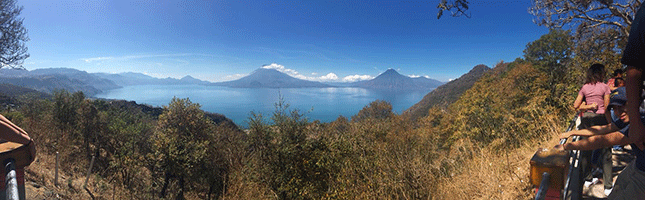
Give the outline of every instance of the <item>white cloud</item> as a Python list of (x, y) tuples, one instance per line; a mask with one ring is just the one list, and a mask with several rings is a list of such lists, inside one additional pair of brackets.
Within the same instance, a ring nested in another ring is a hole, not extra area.
[(347, 76), (342, 79), (343, 82), (353, 82), (357, 81), (368, 80), (373, 79), (373, 77), (369, 75), (349, 75), (351, 76)]
[(295, 78), (312, 81), (327, 82), (333, 82), (337, 81), (344, 82), (351, 82), (374, 79), (374, 77), (370, 75), (353, 75), (347, 76), (341, 79), (334, 73), (329, 73), (323, 76), (314, 76), (318, 73), (312, 73), (313, 76), (306, 76), (301, 74), (295, 70), (287, 68), (285, 66), (274, 63), (264, 66), (261, 68), (270, 69), (275, 69), (279, 71), (289, 75)]
[(328, 73), (327, 75), (319, 77), (321, 80), (322, 81), (334, 81), (338, 80), (338, 76), (336, 74), (332, 73)]
[(94, 61), (108, 60), (115, 59), (114, 57), (96, 57), (94, 58), (89, 58), (83, 59), (86, 63), (90, 63)]
[[(131, 55), (114, 57), (112, 56), (104, 57), (84, 58), (80, 59), (88, 63), (94, 62), (95, 61), (116, 60), (123, 60), (138, 59), (147, 58), (168, 57), (175, 57), (196, 56), (207, 56), (214, 57), (214, 55), (202, 54), (179, 53), (178, 53), (174, 54), (159, 54), (139, 55)], [(181, 62), (183, 61), (179, 61), (177, 62)], [(183, 62), (187, 62), (189, 61), (185, 61)]]
[(285, 68), (283, 65), (275, 64), (277, 63), (273, 63), (269, 65), (265, 65), (261, 68), (268, 69), (275, 69), (278, 71), (285, 73), (294, 77), (298, 76), (299, 74), (298, 72), (292, 69)]
[(321, 76), (314, 76), (318, 73), (312, 73), (313, 77), (303, 75), (298, 72), (295, 70), (287, 68), (285, 66), (274, 63), (273, 63), (269, 65), (265, 65), (261, 68), (268, 69), (276, 69), (276, 70), (286, 74), (295, 78), (312, 81), (328, 82), (332, 81), (336, 81), (338, 80), (338, 76), (334, 73), (328, 73), (327, 75)]
[(426, 75), (407, 75), (411, 78), (415, 78), (424, 77), (430, 79), (430, 76)]

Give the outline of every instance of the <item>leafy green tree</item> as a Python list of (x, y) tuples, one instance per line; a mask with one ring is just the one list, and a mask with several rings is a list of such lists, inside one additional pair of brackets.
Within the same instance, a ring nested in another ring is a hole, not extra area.
[(192, 103), (189, 99), (183, 99), (173, 98), (169, 105), (164, 107), (165, 111), (159, 118), (154, 137), (153, 149), (159, 165), (163, 171), (164, 177), (163, 185), (160, 196), (165, 197), (167, 193), (168, 187), (172, 180), (177, 180), (179, 189), (176, 197), (183, 200), (185, 192), (191, 184), (200, 179), (202, 166), (209, 165), (210, 160), (207, 159), (214, 149), (209, 146), (213, 138), (212, 134), (214, 126), (204, 115), (199, 104)]
[(80, 107), (82, 102), (85, 98), (84, 94), (82, 92), (78, 92), (71, 94), (66, 91), (62, 90), (54, 92), (54, 106), (53, 113), (54, 119), (59, 129), (64, 130), (70, 130), (77, 126), (78, 120), (78, 115), (77, 111)]
[(329, 161), (327, 156), (329, 148), (322, 138), (314, 136), (308, 127), (313, 125), (308, 123), (308, 119), (297, 110), (290, 110), (281, 97), (272, 116), (273, 125), (266, 124), (262, 116), (253, 113), (249, 121), (249, 135), (252, 141), (250, 147), (255, 155), (255, 161), (261, 182), (266, 183), (277, 195), (281, 199), (321, 199), (327, 191), (334, 167)]
[(368, 119), (382, 120), (387, 119), (395, 115), (392, 111), (392, 105), (388, 102), (380, 100), (377, 100), (372, 102), (367, 106), (360, 110), (356, 115), (352, 116), (351, 120), (352, 122), (356, 122)]
[(29, 56), (25, 42), (29, 40), (26, 30), (23, 25), (23, 19), (18, 17), (23, 9), (21, 6), (17, 6), (15, 0), (2, 0), (0, 3), (0, 67), (22, 68), (23, 61)]
[[(109, 168), (117, 173), (121, 178), (125, 186), (134, 190), (140, 190), (147, 186), (143, 185), (142, 180), (137, 180), (139, 170), (147, 164), (145, 155), (152, 153), (151, 141), (154, 125), (150, 115), (145, 114), (141, 110), (131, 109), (109, 108), (102, 113), (110, 117), (106, 125), (108, 131), (104, 131), (103, 140), (106, 144), (103, 145), (111, 158), (109, 164)], [(103, 107), (101, 104), (96, 107)], [(104, 103), (99, 101), (97, 104)]]
[(551, 93), (547, 96), (549, 104), (561, 108), (568, 108), (570, 104), (569, 99), (564, 99), (561, 97), (567, 97), (571, 91), (567, 86), (572, 84), (566, 80), (569, 80), (570, 71), (575, 71), (574, 66), (572, 62), (574, 45), (573, 38), (568, 30), (556, 29), (551, 29), (548, 34), (543, 35), (539, 39), (529, 43), (524, 51), (526, 60), (543, 73), (547, 75), (547, 84), (543, 86)]
[(20, 101), (24, 103), (23, 104), (21, 111), (25, 114), (25, 116), (29, 118), (36, 119), (44, 118), (46, 113), (51, 113), (52, 105), (52, 104), (51, 100), (41, 98), (34, 94), (27, 94), (20, 97)]
[[(104, 134), (102, 133), (107, 129), (105, 119), (100, 116), (99, 112), (95, 106), (90, 103), (90, 100), (84, 100), (81, 104), (78, 110), (79, 117), (78, 118), (78, 126), (80, 132), (83, 139), (83, 146), (88, 158), (93, 154), (100, 157), (99, 151), (103, 146), (101, 138)], [(90, 148), (93, 146), (94, 147), (94, 151)]]
[(550, 76), (556, 81), (561, 81), (566, 69), (564, 66), (568, 63), (572, 56), (573, 37), (570, 35), (570, 31), (559, 29), (551, 29), (548, 34), (543, 35), (539, 39), (527, 44), (524, 54), (526, 60), (535, 64), (543, 71), (550, 73)]

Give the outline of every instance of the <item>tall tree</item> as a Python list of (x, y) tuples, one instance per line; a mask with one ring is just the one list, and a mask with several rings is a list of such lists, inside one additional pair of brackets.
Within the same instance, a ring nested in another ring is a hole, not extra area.
[(620, 39), (626, 40), (629, 35), (629, 31), (635, 14), (643, 1), (641, 0), (548, 0), (533, 0), (533, 6), (529, 8), (529, 12), (535, 16), (534, 22), (540, 25), (546, 26), (550, 28), (578, 28), (578, 33), (583, 32), (587, 29), (602, 28), (616, 29), (620, 34)]
[(551, 29), (549, 33), (542, 36), (537, 40), (527, 44), (524, 51), (526, 60), (538, 64), (540, 67), (547, 68), (543, 70), (546, 72), (557, 70), (562, 67), (571, 58), (572, 52), (572, 38), (569, 31), (558, 29)]
[(165, 111), (159, 118), (156, 130), (153, 135), (154, 139), (153, 150), (160, 166), (165, 176), (161, 193), (161, 197), (165, 198), (167, 192), (172, 179), (177, 180), (179, 189), (176, 199), (184, 199), (184, 194), (186, 189), (202, 176), (199, 170), (200, 167), (212, 164), (211, 160), (205, 159), (214, 153), (210, 145), (213, 140), (213, 133), (214, 125), (205, 117), (200, 105), (193, 103), (188, 99), (183, 99), (173, 98), (168, 106), (164, 106)]
[(538, 69), (542, 72), (547, 75), (547, 80), (546, 89), (550, 91), (550, 94), (547, 98), (547, 102), (556, 107), (564, 107), (569, 104), (566, 99), (560, 99), (561, 96), (567, 94), (566, 81), (567, 75), (570, 74), (571, 61), (574, 47), (573, 38), (568, 30), (556, 29), (551, 29), (549, 33), (542, 36), (537, 40), (527, 44), (524, 51), (526, 60), (532, 63), (534, 67)]
[(0, 0), (0, 30), (1, 34), (0, 39), (0, 68), (4, 67), (17, 68), (23, 68), (22, 65), (25, 59), (29, 57), (25, 43), (28, 39), (27, 32), (23, 25), (23, 18), (19, 18), (18, 16), (21, 12), (23, 8), (16, 5), (15, 0)]

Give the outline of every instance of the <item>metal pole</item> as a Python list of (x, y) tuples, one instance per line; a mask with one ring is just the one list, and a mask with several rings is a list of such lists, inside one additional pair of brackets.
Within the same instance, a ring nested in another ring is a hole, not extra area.
[(58, 186), (58, 177), (59, 161), (59, 152), (56, 152), (56, 156), (55, 171), (55, 178), (54, 182), (55, 186)]
[(91, 161), (90, 166), (87, 173), (86, 179), (83, 185), (83, 188), (86, 188), (86, 185), (88, 181), (91, 174), (91, 170), (93, 166), (95, 160), (95, 156), (92, 156), (92, 157)]
[[(574, 150), (569, 154), (571, 159), (569, 165), (570, 163), (569, 169), (563, 190), (562, 198), (567, 200), (571, 198), (569, 189), (570, 191), (571, 181), (571, 177), (573, 174), (574, 170), (572, 169), (577, 168), (578, 163), (579, 151)], [(581, 113), (582, 112), (577, 112), (573, 119), (571, 121), (569, 126), (565, 132), (568, 132), (574, 129), (577, 121)], [(574, 136), (571, 140), (575, 142), (580, 138), (578, 136)], [(560, 141), (560, 145), (564, 145), (566, 142), (566, 138)]]
[(540, 184), (540, 186), (536, 195), (535, 200), (544, 200), (546, 196), (547, 191), (549, 186), (550, 180), (550, 175), (548, 172), (544, 172), (542, 176), (542, 180)]
[(5, 166), (6, 174), (5, 181), (6, 193), (6, 197), (4, 197), (8, 200), (19, 200), (19, 194), (18, 189), (17, 176), (15, 166), (15, 160), (12, 158), (8, 158), (10, 159), (5, 160)]

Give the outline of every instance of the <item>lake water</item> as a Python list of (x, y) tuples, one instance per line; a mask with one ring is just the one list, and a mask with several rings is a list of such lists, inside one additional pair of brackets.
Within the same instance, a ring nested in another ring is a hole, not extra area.
[(393, 111), (399, 114), (421, 100), (431, 89), (427, 91), (379, 91), (360, 88), (284, 88), (280, 89), (270, 88), (232, 88), (216, 86), (190, 85), (139, 85), (137, 86), (129, 86), (99, 94), (95, 97), (110, 99), (122, 99), (155, 106), (161, 106), (168, 105), (173, 97), (184, 98), (189, 98), (191, 102), (200, 104), (203, 111), (223, 114), (240, 126), (246, 127), (247, 121), (251, 111), (263, 114), (267, 120), (275, 109), (274, 104), (278, 102), (280, 93), (290, 106), (289, 108), (307, 112), (306, 116), (310, 121), (317, 120), (324, 122), (332, 122), (341, 115), (349, 119), (364, 107), (376, 100), (382, 100), (392, 103)]

